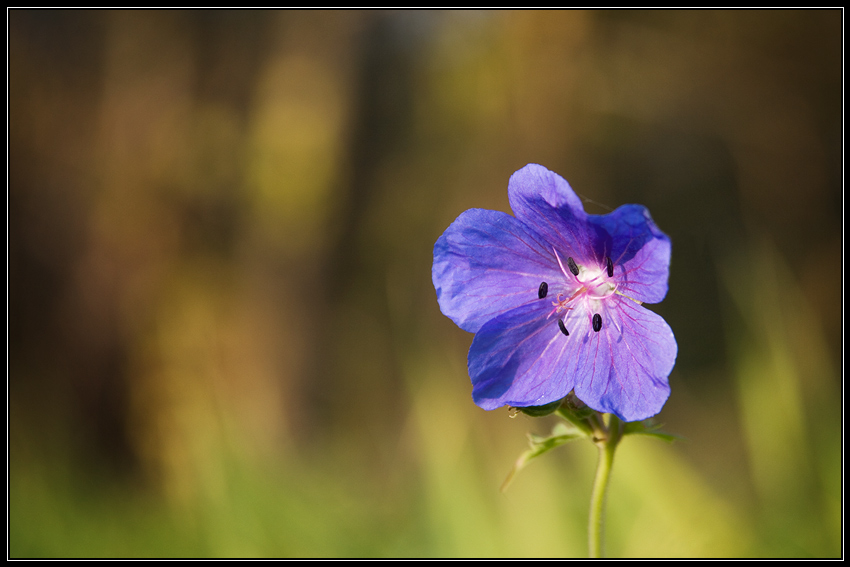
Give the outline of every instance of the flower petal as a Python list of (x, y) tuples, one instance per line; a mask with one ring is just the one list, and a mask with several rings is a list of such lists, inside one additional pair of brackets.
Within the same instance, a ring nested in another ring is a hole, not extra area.
[(473, 386), (473, 399), (477, 405), (488, 410), (507, 405), (521, 407), (546, 404), (562, 398), (568, 394), (573, 387), (577, 360), (575, 352), (578, 345), (572, 335), (566, 336), (560, 331), (556, 316), (548, 317), (552, 310), (551, 302), (542, 300), (512, 310), (486, 323), (475, 336), (468, 357), (468, 367)]
[(584, 345), (579, 354), (575, 393), (586, 404), (597, 411), (613, 413), (626, 421), (637, 421), (651, 417), (660, 411), (670, 394), (668, 377), (675, 363), (677, 352), (677, 345), (671, 329), (661, 317), (626, 298), (616, 296), (609, 299), (602, 314), (604, 328), (599, 332), (592, 332), (588, 328), (574, 324), (577, 337)]
[(594, 231), (587, 223), (587, 215), (580, 200), (565, 179), (542, 166), (535, 164), (529, 164), (513, 174), (510, 179), (508, 189), (510, 205), (516, 217), (546, 239), (549, 244), (557, 248), (558, 252), (566, 257), (574, 257), (584, 259), (591, 257), (592, 251), (591, 245), (594, 240)]
[(590, 215), (588, 219), (591, 224), (601, 230), (596, 230), (598, 240), (593, 246), (600, 261), (609, 256), (613, 262), (620, 292), (640, 302), (653, 303), (660, 302), (667, 294), (671, 248), (670, 239), (658, 229), (645, 207), (638, 205), (624, 205), (607, 215), (602, 216)]
[(463, 329), (475, 333), (488, 321), (497, 315), (529, 302), (538, 302), (538, 290), (541, 282), (552, 282), (561, 275), (552, 251), (540, 237), (515, 218), (502, 212), (479, 209), (472, 209), (461, 214), (455, 222), (447, 228), (435, 245), (432, 277), (441, 311)]

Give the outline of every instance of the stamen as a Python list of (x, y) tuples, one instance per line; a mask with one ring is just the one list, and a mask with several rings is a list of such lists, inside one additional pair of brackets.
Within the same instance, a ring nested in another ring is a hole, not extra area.
[(612, 261), (610, 257), (606, 257), (607, 267), (607, 271), (608, 277), (613, 277), (613, 265)]
[(643, 303), (644, 302), (635, 299), (624, 294), (619, 291), (615, 291), (616, 294), (620, 296), (630, 300), (634, 302), (638, 305), (642, 305)]
[(579, 270), (575, 262), (572, 257), (568, 257), (568, 266), (571, 272), (574, 276), (578, 276), (579, 272)]
[(553, 252), (555, 255), (558, 262), (560, 268), (566, 279), (567, 278), (568, 278), (566, 270), (565, 270), (562, 262), (559, 255), (558, 255), (557, 251), (553, 246)]
[(558, 319), (558, 324), (561, 331), (565, 336), (569, 336), (569, 333), (565, 326), (564, 322), (562, 319)]
[(538, 291), (538, 295), (539, 299), (542, 299), (546, 297), (548, 293), (548, 285), (545, 281), (540, 284)]
[(602, 326), (602, 319), (601, 317), (598, 313), (593, 315), (592, 324), (592, 325), (594, 332), (598, 332), (601, 330)]

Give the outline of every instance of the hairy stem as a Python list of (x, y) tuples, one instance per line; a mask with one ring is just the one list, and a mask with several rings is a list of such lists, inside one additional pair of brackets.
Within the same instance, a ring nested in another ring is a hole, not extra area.
[(599, 450), (599, 455), (596, 473), (591, 498), (589, 518), (589, 554), (591, 558), (602, 558), (602, 547), (605, 501), (616, 448), (622, 434), (621, 422), (618, 417), (612, 414), (604, 438), (595, 440)]

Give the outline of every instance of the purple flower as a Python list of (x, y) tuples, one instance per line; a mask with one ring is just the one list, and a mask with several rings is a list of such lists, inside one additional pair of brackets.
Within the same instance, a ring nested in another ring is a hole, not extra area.
[(595, 411), (614, 413), (625, 421), (643, 420), (658, 413), (670, 394), (668, 378), (676, 360), (677, 346), (672, 330), (660, 316), (642, 307), (641, 303), (659, 303), (667, 293), (671, 245), (669, 238), (657, 228), (645, 207), (627, 204), (606, 215), (587, 215), (579, 198), (563, 178), (539, 165), (529, 164), (512, 175), (508, 186), (509, 202), (516, 217), (497, 211), (473, 209), (463, 212), (435, 244), (432, 276), (441, 310), (461, 328), (475, 334), (467, 359), (475, 403), (487, 411), (503, 406), (539, 406), (559, 400), (574, 389), (575, 395)]

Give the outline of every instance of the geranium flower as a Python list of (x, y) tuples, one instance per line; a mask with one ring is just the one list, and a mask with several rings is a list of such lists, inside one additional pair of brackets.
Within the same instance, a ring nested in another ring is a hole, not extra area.
[(497, 211), (470, 209), (460, 215), (435, 244), (432, 276), (441, 311), (461, 328), (475, 334), (467, 359), (475, 403), (487, 411), (504, 406), (522, 407), (545, 405), (565, 397), (571, 391), (593, 410), (612, 413), (626, 421), (642, 420), (658, 413), (670, 394), (668, 379), (677, 355), (677, 343), (666, 321), (640, 304), (660, 302), (667, 293), (671, 245), (669, 238), (657, 228), (645, 207), (627, 204), (606, 215), (589, 215), (565, 179), (539, 165), (529, 164), (511, 176), (508, 187), (509, 203), (516, 217)]

